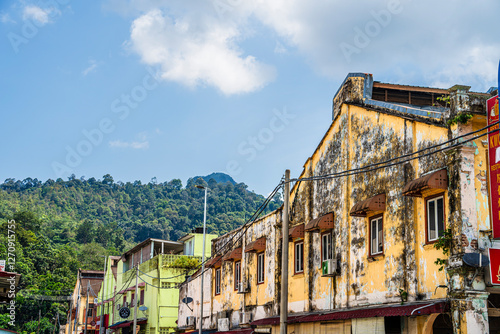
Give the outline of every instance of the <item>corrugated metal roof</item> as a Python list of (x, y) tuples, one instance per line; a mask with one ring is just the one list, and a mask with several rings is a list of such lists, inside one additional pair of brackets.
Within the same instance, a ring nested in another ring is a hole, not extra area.
[[(397, 305), (370, 307), (346, 310), (346, 309), (335, 311), (319, 313), (308, 313), (300, 315), (289, 316), (287, 322), (290, 323), (315, 322), (335, 320), (341, 320), (359, 318), (381, 317), (394, 316), (411, 316), (413, 311), (413, 316), (426, 315), (433, 313), (445, 313), (449, 308), (449, 302), (442, 300), (441, 301), (408, 304), (404, 305)], [(280, 323), (280, 318), (278, 316), (257, 320), (251, 323), (251, 325), (259, 326), (270, 325), (274, 325)]]
[(311, 231), (323, 229), (330, 229), (334, 227), (333, 224), (334, 221), (333, 212), (327, 214), (309, 221), (305, 227), (305, 231)]
[(420, 197), (422, 196), (422, 191), (426, 189), (447, 189), (448, 185), (448, 179), (447, 172), (446, 168), (423, 176), (419, 178), (411, 181), (404, 187), (403, 191), (403, 195), (407, 196)]
[(379, 194), (363, 201), (359, 202), (354, 205), (350, 211), (350, 216), (362, 217), (366, 217), (368, 212), (385, 211), (386, 195), (384, 194)]

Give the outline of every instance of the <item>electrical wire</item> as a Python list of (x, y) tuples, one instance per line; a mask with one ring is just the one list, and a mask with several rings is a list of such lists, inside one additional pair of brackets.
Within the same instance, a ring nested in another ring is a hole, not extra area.
[[(500, 123), (498, 121), (480, 129), (458, 136), (450, 140), (437, 144), (428, 147), (420, 150), (384, 161), (367, 165), (363, 167), (348, 170), (340, 172), (305, 178), (297, 178), (289, 180), (289, 183), (293, 182), (312, 181), (329, 179), (333, 178), (337, 178), (369, 172), (384, 168), (388, 168), (397, 165), (405, 163), (417, 159), (423, 158), (430, 155), (459, 146), (494, 132), (498, 132), (497, 129), (478, 135), (448, 146), (414, 157), (412, 155), (418, 154), (450, 143), (462, 138), (485, 130)], [(410, 158), (390, 164), (387, 163), (407, 157), (411, 157)], [(282, 180), (279, 185), (275, 189), (274, 194), (279, 187), (280, 187), (285, 183)], [(203, 273), (199, 273), (194, 277), (191, 278), (194, 279), (206, 272), (207, 268)], [(221, 252), (227, 244), (226, 242), (217, 253)], [(241, 239), (247, 229), (241, 234), (239, 239)], [(233, 235), (236, 236), (237, 232)], [(246, 225), (245, 223), (242, 228)]]
[[(386, 168), (405, 163), (413, 160), (422, 158), (433, 154), (459, 146), (494, 132), (500, 131), (496, 129), (490, 131), (442, 148), (414, 157), (410, 156), (417, 154), (436, 147), (442, 146), (455, 140), (459, 137), (439, 144), (404, 155), (381, 162), (367, 165), (363, 167), (348, 170), (324, 175), (302, 178), (292, 179), (288, 182), (321, 180), (344, 177), (374, 171), (379, 169)], [(499, 123), (500, 122), (495, 122), (481, 129), (463, 135), (459, 138), (482, 131)], [(403, 157), (410, 157), (410, 158), (390, 164), (385, 164), (388, 162), (400, 159)], [(370, 168), (373, 166), (379, 166), (377, 167)]]
[[(259, 209), (254, 213), (247, 223), (240, 227), (240, 229), (246, 228), (240, 234), (239, 238), (234, 242), (230, 243), (232, 245), (236, 243), (243, 237), (250, 226), (255, 222), (257, 218), (267, 206), (267, 205), (277, 192), (283, 185), (283, 181), (281, 181), (266, 199)], [(210, 259), (217, 258), (215, 257), (221, 256), (226, 246), (235, 238), (238, 233), (234, 233), (232, 237), (222, 246), (220, 248), (216, 253), (216, 254), (211, 256), (210, 258), (205, 261), (206, 263)], [(212, 268), (208, 267), (202, 272), (197, 273), (195, 277), (191, 277), (191, 280), (195, 279), (204, 274), (208, 270)]]
[[(241, 234), (239, 238), (236, 242), (240, 240), (248, 228), (255, 222), (257, 218), (265, 209), (271, 200), (277, 192), (281, 187), (283, 182), (280, 182), (265, 200), (261, 205), (247, 221), (244, 225), (242, 225), (239, 229), (246, 228)], [(205, 259), (205, 261), (201, 263), (197, 266), (191, 270), (195, 271), (199, 269), (205, 263), (214, 258), (218, 256), (217, 253), (221, 252), (232, 240), (236, 237), (237, 233), (235, 233), (232, 238), (231, 238), (222, 246), (220, 248), (216, 254), (211, 256)], [(152, 278), (161, 280), (170, 279), (176, 278), (182, 276), (186, 276), (186, 272), (178, 275), (167, 277), (155, 277), (147, 274), (139, 270), (143, 274)], [(201, 273), (195, 277), (191, 279), (193, 279), (198, 277)], [(210, 268), (206, 268), (204, 272), (205, 272)]]
[[(379, 169), (393, 167), (416, 159), (420, 159), (430, 155), (438, 153), (464, 144), (494, 132), (498, 132), (498, 130), (493, 130), (467, 139), (445, 147), (441, 148), (413, 157), (412, 156), (456, 141), (460, 139), (485, 130), (500, 123), (496, 122), (485, 127), (456, 137), (447, 141), (437, 144), (406, 154), (380, 162), (371, 164), (361, 167), (334, 173), (304, 178), (295, 178), (288, 181), (289, 183), (294, 182), (313, 181), (337, 178), (371, 172)], [(278, 190), (283, 186), (285, 182), (283, 178), (280, 182), (261, 205), (247, 221), (245, 224), (240, 227), (238, 232), (234, 233), (233, 236), (222, 245), (215, 254), (209, 257), (192, 270), (199, 270), (203, 264), (222, 255), (227, 245), (233, 245), (241, 240), (250, 226), (256, 221), (259, 216), (265, 209)], [(186, 275), (185, 273), (169, 277), (154, 277), (141, 271), (142, 274), (155, 279), (171, 279)], [(198, 273), (190, 279), (195, 279), (203, 274), (211, 268), (207, 268), (202, 272)], [(147, 284), (158, 288), (162, 288), (150, 284), (142, 279)], [(238, 236), (237, 240), (233, 242), (233, 240)], [(407, 157), (409, 159), (400, 160)], [(393, 161), (397, 162), (388, 163)]]

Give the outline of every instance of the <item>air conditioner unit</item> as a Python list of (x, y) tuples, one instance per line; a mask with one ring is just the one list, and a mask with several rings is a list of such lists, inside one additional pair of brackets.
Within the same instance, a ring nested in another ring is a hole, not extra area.
[(187, 326), (190, 327), (194, 327), (195, 325), (196, 318), (193, 316), (188, 316), (186, 319)]
[(322, 262), (322, 276), (335, 276), (336, 274), (337, 266), (337, 262), (335, 258), (333, 259), (326, 260)]
[(252, 318), (252, 313), (250, 312), (240, 312), (240, 325), (249, 324), (251, 323), (253, 319)]
[(220, 331), (229, 331), (229, 318), (222, 318), (217, 320), (217, 330)]
[(241, 294), (249, 292), (249, 287), (247, 283), (245, 282), (241, 282), (239, 283), (238, 284), (238, 290), (237, 288), (238, 292), (237, 293)]

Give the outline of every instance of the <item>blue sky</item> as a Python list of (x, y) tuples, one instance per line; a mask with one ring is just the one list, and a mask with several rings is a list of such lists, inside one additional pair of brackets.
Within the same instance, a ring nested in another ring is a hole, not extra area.
[(18, 0), (0, 2), (0, 90), (1, 157), (0, 179), (35, 177), (43, 181), (71, 175), (100, 178), (109, 172), (116, 181), (148, 181), (155, 176), (160, 183), (178, 177), (185, 183), (189, 177), (218, 171), (230, 174), (236, 181), (248, 183), (249, 189), (266, 195), (274, 188), (287, 168), (297, 177), (307, 157), (311, 155), (331, 122), (331, 100), (348, 72), (372, 72), (376, 81), (447, 88), (457, 83), (471, 85), (474, 91), (484, 91), (495, 85), (500, 48), (497, 17), (500, 5), (497, 1), (455, 1), (453, 7), (447, 2), (398, 0), (382, 1), (283, 1), (211, 0), (207, 1), (119, 0), (90, 1), (52, 0), (38, 1)]

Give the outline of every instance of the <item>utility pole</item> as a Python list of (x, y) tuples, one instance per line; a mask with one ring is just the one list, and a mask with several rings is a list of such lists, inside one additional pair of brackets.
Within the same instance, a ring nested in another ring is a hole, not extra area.
[(290, 186), (289, 182), (290, 178), (290, 170), (287, 169), (285, 172), (285, 180), (283, 198), (284, 198), (283, 219), (283, 224), (282, 231), (283, 235), (282, 242), (282, 266), (281, 289), (280, 321), (280, 334), (287, 334), (287, 323), (288, 301), (288, 276), (289, 250), (288, 252), (289, 244), (289, 204)]
[(88, 316), (89, 298), (90, 282), (89, 280), (87, 286), (86, 302), (86, 306), (84, 315), (85, 317), (85, 323), (84, 334), (87, 334), (87, 330)]
[(138, 268), (139, 264), (137, 264), (136, 271), (136, 276), (135, 293), (133, 302), (135, 306), (134, 307), (134, 313), (133, 330), (132, 334), (136, 334), (137, 318), (137, 314), (138, 308), (137, 310), (138, 290), (138, 282), (139, 270)]
[(75, 330), (77, 330), (78, 313), (79, 309), (80, 294), (81, 294), (80, 290), (81, 280), (80, 273), (80, 269), (78, 272), (77, 279), (78, 283), (77, 290), (77, 299), (75, 313), (74, 325), (72, 330), (72, 334), (73, 334)]
[(40, 329), (41, 317), (41, 308), (39, 311), (39, 317), (38, 321), (37, 334), (39, 334)]
[(68, 332), (65, 334), (69, 334), (70, 330), (71, 332), (71, 326), (72, 328), (71, 324), (72, 320), (71, 321), (71, 316), (73, 304), (73, 299), (71, 299), (70, 304), (68, 315), (67, 324), (68, 328)]
[(54, 327), (52, 333), (53, 334), (54, 334), (55, 330), (57, 326), (59, 315), (59, 313), (57, 313), (57, 318), (55, 320)]
[(104, 334), (104, 310), (105, 304), (104, 306), (105, 291), (106, 273), (107, 265), (106, 267), (107, 261), (107, 257), (105, 257), (104, 268), (104, 276), (101, 291), (102, 291), (101, 308), (100, 325), (99, 330), (99, 334)]
[(203, 236), (202, 259), (201, 280), (200, 295), (200, 309), (199, 330), (199, 334), (202, 334), (203, 316), (203, 286), (204, 282), (205, 260), (205, 248), (206, 228), (206, 224), (207, 202), (207, 195), (208, 187), (197, 185), (195, 186), (198, 188), (203, 189), (205, 190), (204, 197), (204, 209), (203, 232)]

